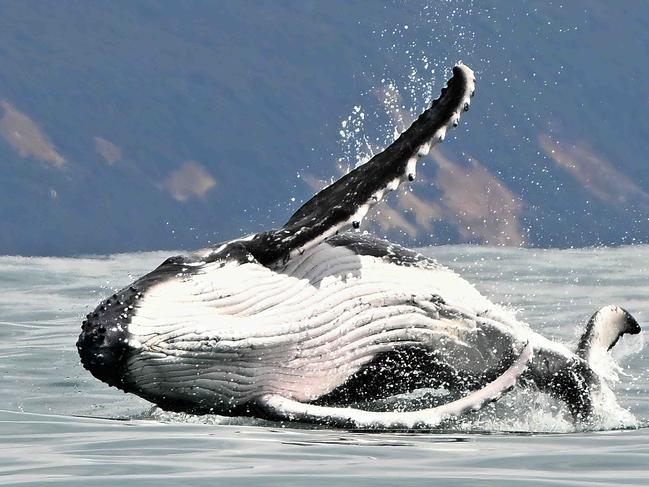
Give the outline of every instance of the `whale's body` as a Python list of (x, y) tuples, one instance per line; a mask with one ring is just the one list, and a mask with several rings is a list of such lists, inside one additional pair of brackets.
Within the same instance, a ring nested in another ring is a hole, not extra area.
[[(506, 310), (487, 299), (455, 272), (420, 254), (349, 228), (357, 228), (370, 207), (405, 180), (414, 180), (416, 162), (457, 123), (473, 92), (473, 72), (459, 64), (441, 97), (390, 147), (324, 190), (298, 210), (282, 228), (227, 242), (189, 255), (170, 258), (158, 268), (101, 303), (85, 322), (77, 345), (84, 365), (99, 379), (172, 410), (201, 413), (250, 414), (350, 426), (393, 427), (434, 426), (447, 417), (458, 415), (496, 399), (517, 382), (534, 385), (563, 399), (576, 419), (589, 416), (592, 395), (600, 385), (587, 360), (592, 349), (612, 346), (621, 334), (639, 332), (638, 324), (623, 310), (614, 307), (593, 317), (576, 353), (539, 335)], [(367, 413), (342, 406), (406, 392), (421, 387), (443, 387), (461, 397), (442, 406), (411, 413)]]
[[(416, 348), (438, 352), (429, 354), (431, 363), (445, 361), (472, 376), (496, 377), (512, 357), (512, 347), (525, 344), (531, 334), (529, 329), (514, 321), (507, 324), (489, 318), (490, 313), (506, 315), (456, 273), (418, 254), (370, 237), (345, 234), (328, 240), (278, 268), (269, 268), (254, 261), (208, 264), (191, 273), (191, 278), (165, 279), (147, 289), (128, 325), (129, 332), (141, 351), (126, 364), (126, 376), (136, 379), (142, 396), (154, 398), (164, 393), (171, 407), (196, 411), (237, 409), (261, 394), (276, 394), (300, 401), (310, 402), (336, 392), (348, 379), (389, 353)], [(386, 253), (382, 256), (357, 254), (361, 245)], [(402, 392), (403, 380), (383, 385), (387, 392)], [(491, 334), (499, 332), (509, 340), (481, 340), (480, 332)], [(187, 295), (180, 308), (173, 297)]]

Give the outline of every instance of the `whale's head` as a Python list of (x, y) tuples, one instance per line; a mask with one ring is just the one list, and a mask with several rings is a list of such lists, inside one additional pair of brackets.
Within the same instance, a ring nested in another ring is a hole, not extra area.
[(141, 344), (131, 331), (132, 323), (141, 307), (141, 302), (156, 285), (178, 279), (185, 268), (185, 257), (179, 256), (167, 259), (156, 269), (127, 287), (103, 300), (91, 313), (87, 314), (82, 323), (82, 330), (76, 344), (82, 365), (97, 378), (110, 385), (125, 390), (131, 390), (133, 384), (129, 381), (128, 362), (136, 356)]
[(232, 379), (239, 368), (237, 360), (250, 360), (244, 353), (256, 353), (255, 347), (244, 347), (236, 319), (219, 312), (230, 305), (232, 289), (247, 285), (242, 280), (239, 261), (207, 261), (188, 256), (169, 258), (153, 271), (102, 301), (83, 321), (77, 345), (82, 365), (97, 378), (111, 386), (136, 394), (169, 410), (204, 412), (230, 412), (246, 400), (239, 392), (240, 384)]
[(125, 376), (125, 366), (127, 357), (131, 351), (131, 339), (128, 327), (135, 301), (142, 296), (135, 287), (132, 286), (115, 294), (101, 302), (94, 311), (88, 314), (82, 323), (82, 330), (76, 344), (81, 360), (82, 365), (96, 377), (111, 386), (126, 389)]

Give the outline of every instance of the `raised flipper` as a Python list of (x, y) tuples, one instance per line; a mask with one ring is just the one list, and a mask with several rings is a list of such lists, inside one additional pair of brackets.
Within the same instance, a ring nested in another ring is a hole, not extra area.
[(532, 358), (533, 354), (532, 346), (528, 344), (507, 371), (486, 386), (458, 400), (433, 408), (409, 412), (379, 412), (367, 411), (351, 408), (338, 408), (312, 405), (299, 402), (276, 395), (266, 395), (260, 398), (259, 405), (268, 416), (274, 419), (324, 424), (341, 428), (362, 429), (401, 429), (434, 428), (445, 420), (456, 417), (473, 410), (480, 410), (485, 404), (499, 399), (501, 395), (514, 386)]
[(444, 140), (447, 130), (458, 125), (461, 112), (469, 109), (470, 99), (474, 92), (474, 71), (459, 62), (453, 69), (453, 75), (440, 95), (398, 139), (383, 151), (321, 191), (299, 209), (282, 228), (258, 234), (246, 243), (246, 247), (259, 262), (265, 265), (299, 254), (348, 227), (358, 228), (362, 219), (367, 213), (370, 207), (377, 203), (388, 192), (396, 189), (403, 180), (414, 180), (417, 160), (428, 153), (433, 145)]

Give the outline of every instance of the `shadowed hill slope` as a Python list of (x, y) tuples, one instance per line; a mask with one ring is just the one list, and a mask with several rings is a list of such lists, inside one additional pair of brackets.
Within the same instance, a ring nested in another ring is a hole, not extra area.
[[(491, 4), (451, 4), (351, 2), (141, 2), (2, 2), (0, 12), (0, 253), (54, 255), (197, 247), (282, 223), (313, 191), (355, 159), (348, 142), (368, 139), (373, 150), (392, 136), (391, 128), (407, 122), (411, 109), (423, 109), (425, 79), (436, 96), (445, 79), (445, 70), (461, 58), (478, 74), (478, 91), (471, 111), (441, 149), (431, 155), (412, 189), (392, 198), (374, 217), (374, 230), (409, 245), (454, 242), (554, 246), (649, 242), (649, 127), (643, 119), (648, 107), (649, 69), (642, 62), (649, 39), (647, 9), (619, 9), (606, 2)], [(361, 121), (361, 130), (348, 134), (349, 126)]]

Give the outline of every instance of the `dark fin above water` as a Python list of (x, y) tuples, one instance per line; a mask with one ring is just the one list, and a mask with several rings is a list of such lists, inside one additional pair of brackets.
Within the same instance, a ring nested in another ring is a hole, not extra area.
[(606, 351), (611, 350), (621, 337), (625, 334), (639, 334), (641, 330), (640, 326), (633, 316), (629, 312), (622, 308), (617, 306), (605, 306), (595, 313), (589, 320), (584, 333), (580, 339), (576, 351), (577, 355), (589, 362), (591, 353), (596, 350)]
[(287, 259), (317, 245), (327, 238), (349, 228), (359, 228), (362, 220), (371, 206), (379, 202), (384, 195), (398, 187), (401, 182), (414, 180), (417, 160), (430, 152), (431, 147), (444, 140), (447, 130), (458, 125), (461, 112), (468, 110), (474, 90), (475, 80), (473, 70), (459, 62), (453, 69), (453, 75), (440, 95), (400, 137), (382, 152), (374, 156), (371, 160), (355, 169), (318, 193), (295, 213), (284, 226), (279, 229), (255, 235), (246, 245), (248, 249), (260, 263), (266, 265)]
[(381, 258), (393, 264), (404, 266), (417, 266), (429, 268), (436, 268), (440, 267), (435, 260), (426, 257), (420, 253), (382, 239), (376, 237), (368, 233), (352, 232), (346, 232), (327, 238), (326, 243), (335, 247), (345, 247), (358, 255), (371, 256)]

